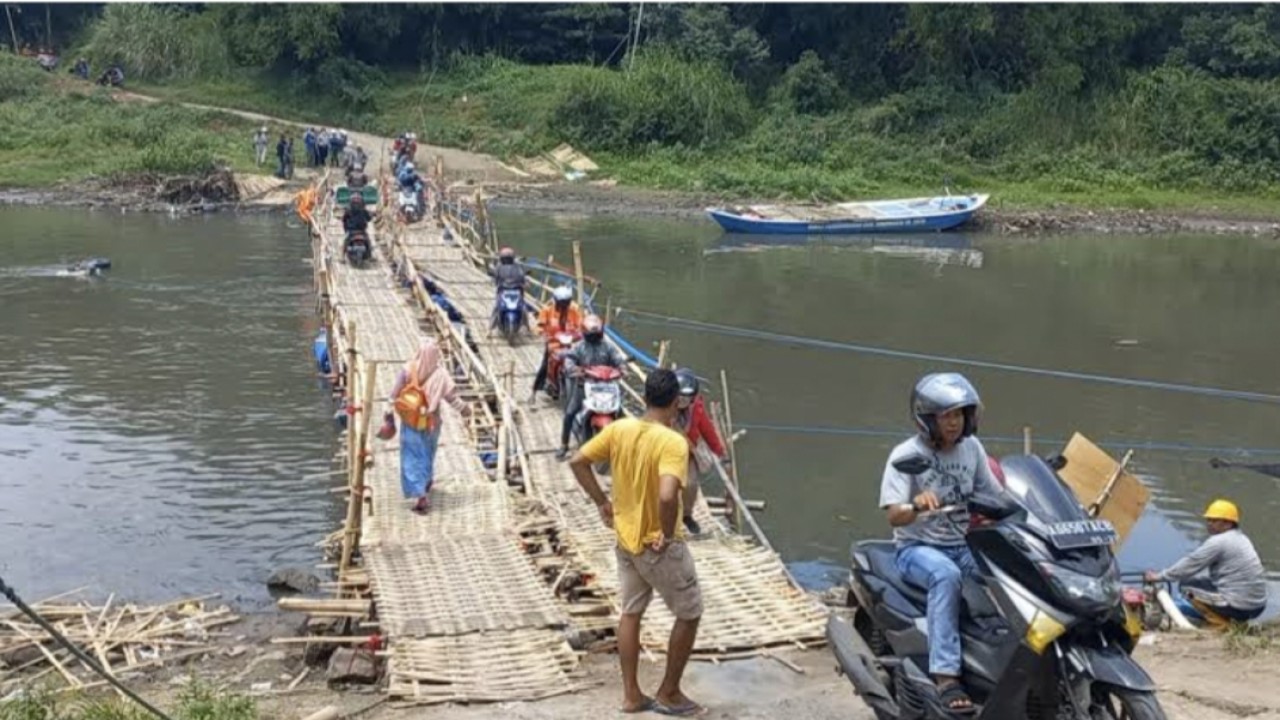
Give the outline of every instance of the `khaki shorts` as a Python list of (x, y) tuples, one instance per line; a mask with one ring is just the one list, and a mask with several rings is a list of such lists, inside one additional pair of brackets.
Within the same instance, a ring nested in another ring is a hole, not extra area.
[(621, 613), (626, 614), (640, 614), (644, 612), (656, 590), (675, 617), (681, 620), (696, 620), (702, 615), (702, 599), (693, 557), (685, 542), (676, 541), (670, 544), (664, 553), (660, 554), (648, 548), (640, 555), (634, 555), (621, 548), (616, 548), (619, 573)]

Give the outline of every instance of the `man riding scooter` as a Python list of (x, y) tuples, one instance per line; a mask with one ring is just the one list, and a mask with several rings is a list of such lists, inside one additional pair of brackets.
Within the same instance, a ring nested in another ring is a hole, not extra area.
[(597, 315), (587, 315), (582, 324), (583, 339), (565, 356), (562, 371), (566, 376), (568, 399), (566, 403), (562, 429), (561, 448), (557, 455), (557, 459), (564, 460), (569, 457), (569, 441), (575, 418), (582, 409), (584, 400), (584, 389), (581, 380), (585, 367), (608, 366), (621, 371), (627, 360), (626, 356), (619, 350), (605, 341), (605, 323)]
[(423, 184), (412, 162), (406, 162), (397, 177), (398, 183), (401, 189), (413, 191), (417, 200), (419, 208), (424, 206), (423, 189)]
[[(573, 290), (568, 286), (559, 286), (553, 292), (553, 302), (542, 308), (537, 316), (537, 326), (544, 336), (546, 344), (542, 361), (533, 384), (533, 396), (546, 387), (551, 397), (559, 397), (559, 373), (551, 373), (551, 364), (555, 359), (552, 354), (569, 351), (572, 344), (561, 343), (561, 338), (575, 342), (581, 333), (582, 315), (579, 306), (573, 302)], [(552, 385), (547, 385), (549, 379)]]
[(353, 236), (358, 234), (362, 236), (366, 245), (366, 254), (369, 250), (367, 229), (369, 224), (373, 219), (373, 214), (367, 209), (362, 193), (352, 193), (349, 205), (342, 215), (342, 223), (346, 235), (344, 241), (344, 254), (348, 254)]
[(501, 296), (504, 290), (519, 290), (522, 294), (525, 286), (525, 273), (521, 265), (516, 262), (516, 255), (513, 249), (509, 247), (500, 248), (498, 264), (491, 270), (491, 274), (495, 279), (497, 290), (497, 296), (490, 328), (496, 328), (501, 310)]
[[(952, 714), (972, 713), (974, 705), (960, 682), (962, 660), (960, 628), (961, 590), (964, 578), (977, 572), (975, 562), (967, 547), (963, 529), (953, 519), (940, 515), (920, 516), (946, 506), (961, 505), (976, 493), (999, 497), (1004, 491), (992, 474), (983, 445), (975, 436), (981, 404), (975, 388), (958, 373), (928, 374), (914, 386), (910, 408), (919, 433), (892, 449), (882, 479), (880, 506), (886, 510), (897, 546), (896, 564), (899, 572), (913, 585), (928, 591), (929, 671), (937, 685), (941, 701)], [(934, 458), (933, 467), (920, 475), (907, 475), (894, 467), (894, 462), (916, 454)]]

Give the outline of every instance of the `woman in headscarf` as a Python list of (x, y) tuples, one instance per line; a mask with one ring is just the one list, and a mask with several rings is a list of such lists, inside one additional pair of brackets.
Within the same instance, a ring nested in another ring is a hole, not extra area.
[(442, 362), (439, 346), (433, 339), (425, 338), (421, 341), (418, 351), (399, 374), (391, 396), (395, 411), (401, 421), (401, 480), (404, 497), (416, 500), (413, 511), (422, 514), (430, 509), (429, 492), (434, 479), (434, 460), (440, 434), (442, 404), (447, 402), (466, 418), (471, 410), (458, 396), (456, 387), (449, 370)]

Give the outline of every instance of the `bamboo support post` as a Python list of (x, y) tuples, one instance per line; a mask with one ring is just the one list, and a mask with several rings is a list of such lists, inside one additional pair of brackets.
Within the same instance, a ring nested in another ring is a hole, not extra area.
[(666, 368), (669, 351), (669, 340), (660, 340), (658, 347), (658, 352), (657, 363), (659, 368)]
[[(540, 287), (539, 296), (539, 306), (545, 305), (550, 285), (550, 282), (539, 282)], [(554, 255), (547, 255), (547, 263), (548, 267), (551, 267), (554, 260)]]
[[(736, 444), (733, 439), (733, 425), (730, 392), (726, 371), (721, 368), (720, 375), (723, 396), (726, 432), (726, 439), (732, 465), (729, 476), (732, 481), (735, 516), (735, 529), (740, 529), (742, 525), (743, 515), (741, 504), (738, 464), (736, 453)], [(759, 535), (763, 537), (762, 531)]]
[(1023, 452), (1025, 455), (1029, 455), (1033, 454), (1032, 431), (1030, 426), (1024, 426), (1023, 431)]
[(586, 309), (585, 290), (581, 242), (575, 240), (572, 245), (573, 253), (574, 269), (578, 303), (581, 308)]
[[(349, 462), (353, 463), (351, 493), (348, 499), (348, 508), (338, 575), (340, 580), (350, 568), (352, 556), (361, 536), (364, 500), (364, 488), (365, 452), (368, 440), (368, 432), (375, 391), (377, 366), (371, 363), (365, 363), (364, 372), (360, 374), (364, 377), (364, 392), (361, 404), (356, 406), (355, 412), (349, 419), (348, 431), (352, 439), (353, 454), (349, 458)], [(356, 390), (353, 386), (350, 391), (353, 395)]]

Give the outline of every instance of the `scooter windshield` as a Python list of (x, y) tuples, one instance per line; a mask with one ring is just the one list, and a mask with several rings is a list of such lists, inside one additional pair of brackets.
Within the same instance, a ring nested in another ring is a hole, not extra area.
[(1044, 525), (1060, 522), (1083, 520), (1088, 520), (1089, 516), (1077, 500), (1071, 490), (1042, 459), (1032, 456), (1013, 456), (1002, 460), (1001, 465), (1005, 475), (1006, 490), (1028, 511), (1030, 518)]

